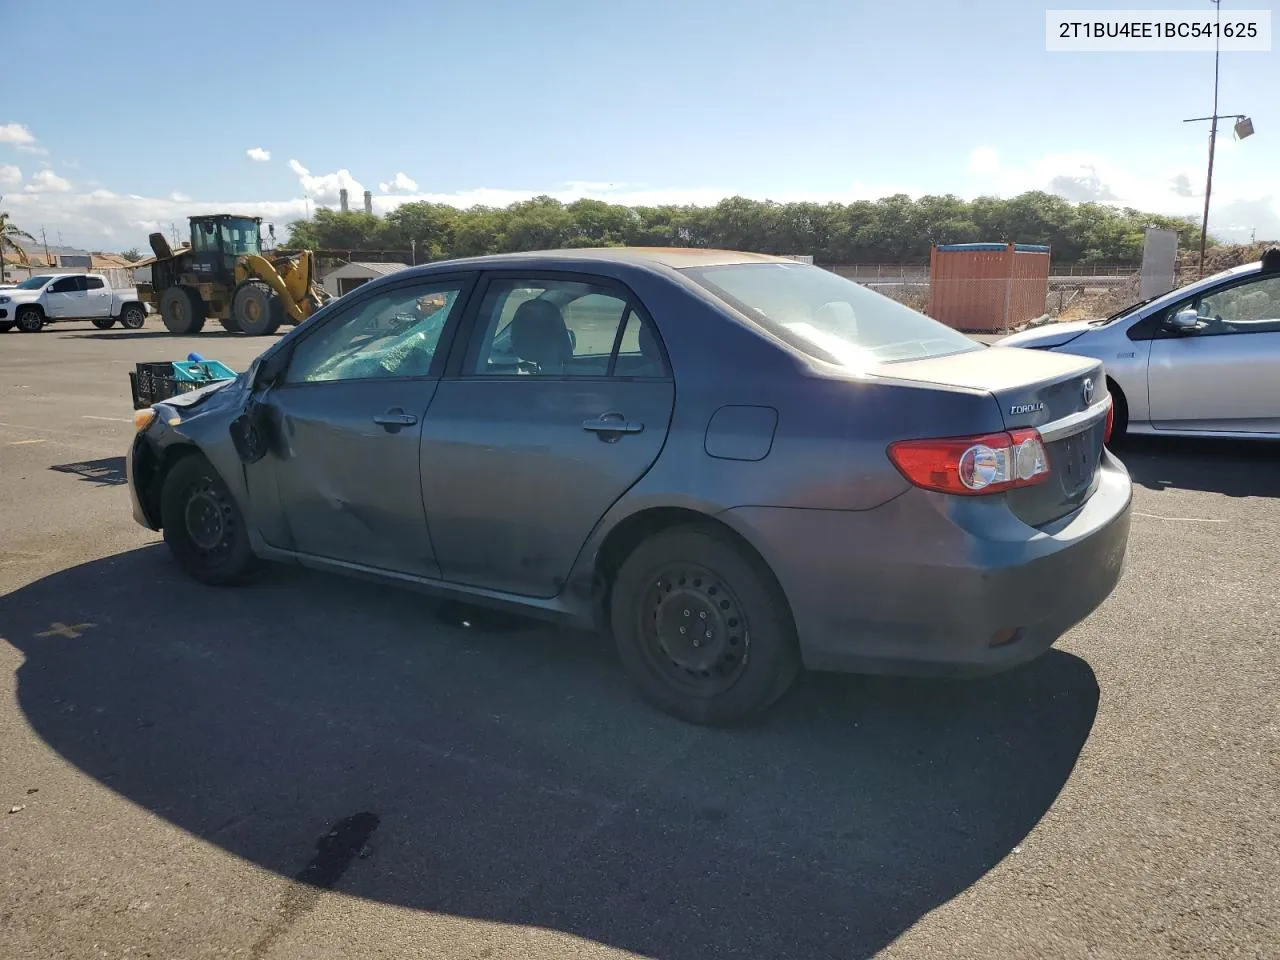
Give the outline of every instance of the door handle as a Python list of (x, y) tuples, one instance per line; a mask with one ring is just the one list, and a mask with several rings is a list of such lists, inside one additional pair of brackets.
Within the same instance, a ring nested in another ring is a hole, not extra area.
[[(627, 421), (620, 413), (607, 413), (598, 418), (585, 420), (582, 425), (583, 430), (604, 434), (633, 434), (641, 432), (644, 428), (643, 423)], [(604, 435), (600, 439), (607, 439)]]
[(400, 427), (416, 425), (418, 418), (414, 415), (405, 413), (399, 408), (394, 408), (381, 415), (373, 416), (373, 422), (384, 427)]

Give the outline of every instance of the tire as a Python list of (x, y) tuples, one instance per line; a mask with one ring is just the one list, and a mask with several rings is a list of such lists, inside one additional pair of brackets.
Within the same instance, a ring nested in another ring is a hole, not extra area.
[(129, 303), (122, 308), (119, 321), (123, 328), (131, 330), (141, 329), (145, 325), (146, 315), (146, 310), (141, 304)]
[(233, 315), (227, 318), (219, 318), (219, 322), (226, 332), (231, 333), (237, 333), (241, 332), (238, 324)]
[(168, 332), (178, 335), (192, 335), (200, 332), (205, 322), (205, 307), (197, 292), (184, 287), (174, 286), (165, 290), (161, 295), (160, 308), (161, 317)]
[[(666, 529), (643, 541), (623, 563), (612, 583), (609, 618), (619, 655), (642, 695), (653, 705), (685, 721), (711, 726), (739, 723), (762, 712), (788, 690), (801, 668), (798, 643), (787, 603), (772, 574), (758, 558), (736, 544), (728, 534), (710, 526), (696, 525)], [(696, 623), (703, 636), (677, 631)]]
[(15, 321), (18, 331), (26, 333), (39, 333), (46, 322), (42, 313), (38, 308), (29, 306), (18, 309), (15, 315)]
[(4, 320), (0, 322), (0, 334), (9, 332), (14, 326), (14, 321)]
[(243, 515), (237, 503), (211, 463), (202, 454), (185, 455), (168, 472), (164, 480), (160, 500), (163, 537), (176, 563), (191, 578), (208, 585), (229, 585), (243, 581), (256, 565)]
[(283, 321), (283, 305), (278, 294), (262, 281), (248, 281), (237, 290), (233, 299), (231, 315), (238, 328), (246, 334), (256, 336), (270, 335), (277, 331)]
[(94, 327), (100, 330), (106, 330), (111, 328), (115, 322), (115, 318), (95, 318), (91, 321)]
[(1121, 388), (1112, 380), (1107, 380), (1108, 388), (1113, 400), (1114, 410), (1111, 437), (1109, 448), (1124, 439), (1127, 431), (1129, 415), (1127, 400)]

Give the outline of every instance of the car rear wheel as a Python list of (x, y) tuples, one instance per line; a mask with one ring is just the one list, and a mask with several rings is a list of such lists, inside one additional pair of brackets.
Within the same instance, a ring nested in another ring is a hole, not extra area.
[(126, 329), (135, 330), (143, 327), (146, 319), (146, 312), (144, 307), (140, 304), (127, 304), (122, 310), (119, 320), (122, 327)]
[(798, 645), (787, 604), (770, 572), (758, 558), (736, 544), (729, 535), (709, 526), (685, 526), (662, 531), (641, 543), (619, 569), (611, 593), (611, 625), (620, 656), (644, 697), (671, 715), (699, 724), (724, 725), (743, 721), (765, 710), (789, 688), (800, 669)]
[(115, 321), (114, 318), (107, 317), (105, 318), (94, 318), (91, 322), (97, 329), (104, 330), (110, 329), (114, 325)]
[(168, 472), (161, 493), (161, 518), (164, 539), (179, 567), (196, 581), (211, 585), (226, 585), (242, 581), (256, 565), (244, 518), (237, 503), (211, 463), (201, 453), (182, 457)]
[(45, 318), (39, 309), (35, 307), (26, 307), (18, 310), (15, 317), (17, 327), (20, 332), (29, 333), (40, 332), (45, 323)]

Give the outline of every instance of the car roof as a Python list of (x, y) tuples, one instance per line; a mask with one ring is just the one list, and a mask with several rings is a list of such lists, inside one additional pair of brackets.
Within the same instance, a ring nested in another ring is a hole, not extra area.
[(794, 263), (789, 258), (746, 252), (714, 249), (667, 247), (603, 247), (599, 248), (574, 248), (498, 254), (431, 262), (432, 267), (447, 265), (499, 268), (507, 264), (525, 266), (531, 261), (537, 261), (547, 267), (587, 262), (662, 266), (674, 269), (690, 267), (762, 262)]

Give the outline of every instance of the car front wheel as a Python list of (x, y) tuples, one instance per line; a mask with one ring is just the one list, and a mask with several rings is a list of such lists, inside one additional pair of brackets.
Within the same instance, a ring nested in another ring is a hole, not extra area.
[(25, 307), (18, 310), (15, 318), (18, 331), (26, 333), (39, 333), (45, 324), (45, 318), (39, 309), (35, 307)]
[(770, 572), (756, 556), (740, 546), (727, 534), (710, 526), (692, 525), (661, 531), (640, 544), (620, 568), (611, 589), (611, 626), (621, 659), (646, 699), (676, 717), (698, 724), (725, 725), (740, 722), (764, 711), (789, 688), (799, 671), (800, 660), (794, 626), (784, 597)]
[(226, 585), (242, 581), (255, 565), (244, 517), (226, 485), (210, 462), (201, 454), (189, 454), (178, 461), (168, 472), (161, 493), (161, 518), (164, 539), (178, 565), (195, 580), (209, 585)]

